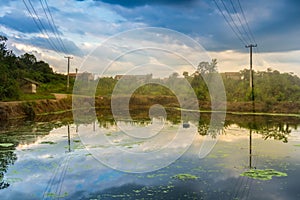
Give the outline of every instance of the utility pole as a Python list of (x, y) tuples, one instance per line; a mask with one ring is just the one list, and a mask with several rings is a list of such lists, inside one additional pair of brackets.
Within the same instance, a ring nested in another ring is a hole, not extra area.
[[(255, 112), (254, 95), (254, 90), (253, 77), (252, 60), (252, 49), (253, 47), (257, 47), (257, 44), (251, 44), (244, 47), (249, 48), (250, 48), (250, 80), (251, 96), (252, 106), (252, 110), (253, 114)], [(251, 124), (249, 136), (249, 168), (252, 169), (252, 124)], [(252, 115), (252, 123), (254, 123), (255, 119), (254, 120), (254, 115)]]
[(72, 59), (74, 58), (70, 56), (66, 56), (64, 57), (68, 59), (67, 70), (67, 91), (69, 91), (69, 77), (70, 63), (70, 59)]
[(252, 62), (252, 49), (253, 47), (257, 47), (257, 44), (253, 45), (255, 44), (252, 44), (244, 46), (247, 48), (250, 48), (250, 81), (251, 95), (251, 99), (254, 104), (254, 90), (253, 77)]

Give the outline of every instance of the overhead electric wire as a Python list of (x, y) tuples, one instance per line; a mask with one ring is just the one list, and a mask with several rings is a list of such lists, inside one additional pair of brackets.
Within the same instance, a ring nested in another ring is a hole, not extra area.
[(252, 32), (249, 25), (243, 9), (239, 0), (237, 0), (238, 2), (239, 7), (240, 9), (245, 22), (250, 35), (255, 44), (256, 44), (256, 41)]
[[(51, 11), (47, 2), (47, 0), (44, 0), (46, 7), (50, 17), (50, 19), (49, 18), (45, 8), (44, 7), (43, 2), (42, 4), (42, 0), (40, 0), (40, 2), (44, 11), (49, 24), (52, 30), (55, 35), (61, 46), (64, 51), (65, 54), (68, 54), (69, 51), (67, 49), (64, 44), (56, 27), (57, 27), (54, 21)], [(51, 19), (51, 21), (49, 20)]]
[[(33, 14), (25, 1), (26, 0), (23, 0), (23, 2), (26, 8), (34, 22), (41, 33), (48, 36), (48, 38), (46, 38), (46, 39), (48, 43), (51, 47), (53, 49), (57, 51), (59, 50), (57, 48), (50, 39), (48, 35), (47, 34), (40, 25), (35, 18), (35, 16)], [(40, 22), (40, 19), (39, 20)]]
[[(31, 7), (33, 12), (34, 13), (36, 18), (40, 24), (42, 31), (42, 33), (46, 35), (49, 38), (47, 38), (52, 45), (51, 44), (52, 49), (54, 47), (55, 50), (59, 52), (60, 52), (58, 47), (56, 45), (51, 39), (50, 35), (48, 33), (46, 28), (43, 24), (36, 11), (30, 0), (28, 0), (29, 3)], [(32, 12), (29, 11), (30, 9), (28, 10), (32, 15)], [(35, 21), (33, 14), (32, 16)], [(22, 1), (25, 2), (24, 0)], [(44, 32), (43, 30), (44, 28)]]
[(52, 23), (49, 18), (48, 13), (47, 13), (43, 3), (42, 0), (40, 0), (40, 3), (41, 5), (47, 20), (49, 28), (51, 28), (51, 29), (58, 44), (59, 47), (60, 45), (60, 50), (65, 53), (66, 53), (66, 50), (64, 49), (62, 44), (61, 41), (60, 41), (58, 36), (54, 28)]
[(225, 9), (228, 15), (231, 20), (231, 21), (233, 24), (233, 25), (236, 29), (240, 35), (240, 36), (243, 40), (246, 45), (247, 43), (247, 41), (244, 37), (244, 35), (237, 24), (236, 23), (231, 14), (231, 13), (226, 5), (223, 0), (221, 0), (221, 2)]
[[(230, 0), (230, 2), (232, 6), (234, 12), (235, 12), (238, 19), (240, 23), (240, 27), (241, 26), (249, 41), (252, 43), (253, 41), (250, 36), (250, 35), (244, 26), (242, 21), (233, 2), (234, 1)], [(244, 21), (246, 22), (245, 18)]]
[[(44, 5), (41, 0), (40, 1), (42, 7), (44, 11), (45, 15), (47, 19), (49, 28), (52, 30), (54, 37), (50, 37), (49, 31), (43, 23), (38, 14), (34, 6), (30, 0), (27, 0), (27, 4), (25, 0), (23, 0), (23, 2), (29, 14), (33, 20), (39, 30), (42, 34), (46, 36), (46, 39), (51, 48), (55, 52), (60, 56), (62, 56), (58, 54), (59, 52), (63, 53), (68, 54), (69, 51), (68, 51), (59, 35), (51, 13), (48, 4), (46, 0), (45, 0), (45, 4), (49, 13), (49, 16), (48, 16), (46, 9)], [(49, 18), (49, 17), (50, 15), (51, 20), (51, 22)], [(56, 39), (56, 42), (52, 40)]]
[(219, 11), (222, 15), (225, 20), (230, 27), (231, 29), (240, 41), (245, 45), (247, 45), (247, 41), (246, 43), (245, 40), (241, 37), (242, 36), (238, 34), (232, 25), (226, 17), (222, 10), (218, 4), (216, 0), (214, 0), (215, 3)]

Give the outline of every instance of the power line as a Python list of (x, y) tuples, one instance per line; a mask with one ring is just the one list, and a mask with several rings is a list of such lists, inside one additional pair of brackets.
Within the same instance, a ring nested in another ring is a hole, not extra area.
[(251, 29), (250, 28), (247, 20), (243, 9), (239, 0), (237, 0), (238, 2), (239, 7), (240, 9), (245, 22), (248, 30), (252, 39), (254, 42), (255, 44), (256, 42), (254, 36), (252, 33)]
[[(55, 43), (51, 38), (48, 32), (46, 27), (44, 25), (42, 21), (38, 15), (36, 10), (30, 0), (26, 0), (29, 2), (27, 4), (25, 0), (23, 0), (23, 2), (26, 8), (34, 22), (41, 33), (46, 36), (46, 39), (48, 43), (52, 49), (53, 50), (60, 56), (62, 56), (57, 53), (60, 52), (64, 52), (63, 48), (58, 48), (58, 47)], [(49, 27), (51, 28), (50, 25)], [(56, 36), (55, 38), (57, 39)]]
[(230, 2), (232, 6), (234, 12), (235, 12), (240, 23), (240, 27), (241, 26), (249, 41), (252, 42), (251, 39), (250, 34), (249, 36), (248, 32), (243, 24), (243, 23), (240, 17), (238, 12), (237, 11), (235, 6), (232, 0), (230, 0)]
[(240, 29), (239, 26), (238, 26), (230, 13), (230, 12), (223, 0), (221, 0), (222, 4), (224, 7), (226, 11), (234, 26), (240, 35), (240, 36), (243, 40), (245, 44), (247, 44), (247, 40), (244, 38), (243, 34)]
[(62, 48), (63, 50), (64, 48), (64, 53), (67, 54), (68, 54), (69, 51), (68, 51), (63, 42), (56, 27), (56, 25), (53, 18), (51, 11), (48, 4), (46, 0), (44, 0), (45, 4), (51, 20), (51, 23), (50, 21), (46, 11), (43, 5), (42, 0), (40, 0), (42, 6), (48, 21), (51, 27), (53, 32), (58, 40)]
[(29, 3), (32, 9), (32, 10), (34, 13), (41, 26), (44, 30), (45, 34), (46, 34), (49, 40), (53, 45), (56, 51), (59, 51), (59, 49), (56, 45), (51, 39), (50, 35), (48, 33), (46, 28), (43, 24), (36, 11), (30, 0), (28, 0)]
[[(238, 1), (238, 5), (239, 9), (237, 9), (237, 7), (235, 3), (231, 0), (230, 1), (230, 3), (232, 8), (230, 10), (229, 8), (224, 1), (225, 0), (218, 0), (221, 2), (222, 6), (219, 5), (219, 1), (218, 3), (217, 0), (213, 0), (216, 5), (219, 11), (222, 15), (226, 22), (232, 30), (236, 36), (245, 46), (251, 43), (255, 43), (256, 45), (256, 41), (253, 34), (251, 30), (247, 19), (241, 4), (239, 0)], [(236, 17), (236, 21), (231, 14), (231, 12), (235, 13), (237, 15)]]
[[(52, 47), (51, 48), (56, 50), (57, 51), (58, 51), (57, 47), (56, 47), (50, 39), (50, 38), (46, 32), (45, 34), (45, 32), (38, 22), (37, 22), (36, 18), (38, 18), (34, 16), (34, 15), (31, 11), (29, 7), (25, 1), (26, 0), (23, 0), (23, 2), (26, 8), (34, 22), (41, 33), (48, 36), (47, 40), (48, 44)], [(39, 21), (41, 20), (38, 17)], [(30, 4), (32, 5), (31, 2)]]
[(218, 4), (216, 0), (214, 0), (215, 3), (219, 11), (222, 15), (225, 20), (230, 27), (231, 29), (240, 41), (245, 45), (247, 44), (243, 39), (236, 31), (232, 25), (229, 21), (224, 14), (222, 10)]
[(40, 3), (41, 5), (47, 20), (49, 28), (51, 28), (52, 31), (57, 42), (60, 47), (61, 51), (64, 51), (62, 52), (66, 53), (65, 49), (63, 49), (62, 45), (59, 40), (57, 35), (52, 24), (53, 23), (51, 23), (45, 8), (43, 3), (42, 0), (40, 0)]

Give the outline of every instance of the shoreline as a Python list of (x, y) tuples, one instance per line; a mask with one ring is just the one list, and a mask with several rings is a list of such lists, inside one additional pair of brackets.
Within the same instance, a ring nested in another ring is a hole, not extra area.
[[(54, 100), (42, 100), (24, 101), (4, 102), (0, 102), (0, 121), (15, 119), (21, 119), (23, 118), (32, 119), (36, 116), (54, 115), (74, 111), (72, 104), (72, 98), (70, 97)], [(226, 102), (226, 111), (219, 110), (213, 111), (211, 109), (210, 102), (203, 102), (199, 101), (199, 110), (192, 110), (195, 112), (205, 113), (220, 112), (226, 112), (227, 114), (238, 115), (254, 115), (277, 116), (281, 116), (300, 117), (300, 102), (255, 102), (255, 113), (252, 112), (252, 102)], [(170, 96), (132, 96), (130, 100), (129, 110), (143, 110), (148, 109), (155, 104), (161, 104), (164, 108), (173, 109), (178, 111), (183, 110), (180, 107), (176, 97)], [(81, 106), (86, 104), (89, 108), (102, 109), (111, 109), (111, 99), (108, 97), (96, 97), (95, 99), (90, 97), (83, 97), (79, 99), (79, 109), (85, 109)], [(124, 100), (121, 96), (117, 100), (121, 102)]]

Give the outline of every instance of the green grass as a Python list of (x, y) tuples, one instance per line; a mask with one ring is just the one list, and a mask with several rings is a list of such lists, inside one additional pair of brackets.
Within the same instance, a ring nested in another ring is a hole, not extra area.
[(52, 94), (21, 94), (20, 96), (20, 100), (34, 100), (49, 99), (55, 99), (55, 96)]

